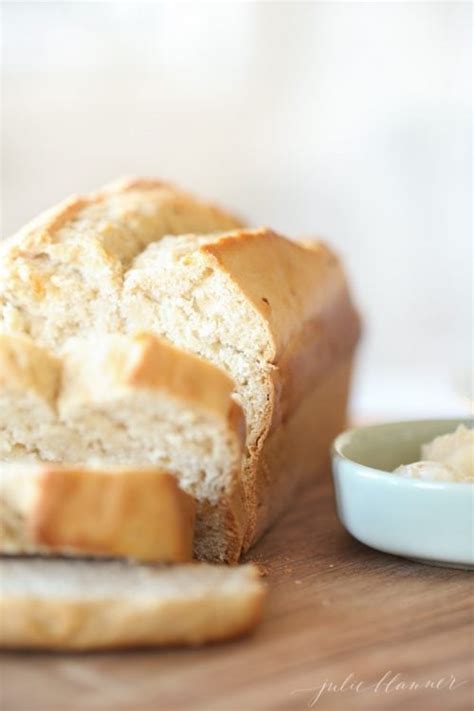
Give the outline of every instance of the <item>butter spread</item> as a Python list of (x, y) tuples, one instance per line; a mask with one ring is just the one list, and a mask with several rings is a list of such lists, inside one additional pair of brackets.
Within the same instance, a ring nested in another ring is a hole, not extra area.
[(427, 443), (423, 444), (421, 448), (421, 460), (410, 464), (403, 465), (397, 468), (394, 473), (403, 477), (435, 481), (474, 482), (474, 431), (460, 424), (455, 432), (440, 436)]

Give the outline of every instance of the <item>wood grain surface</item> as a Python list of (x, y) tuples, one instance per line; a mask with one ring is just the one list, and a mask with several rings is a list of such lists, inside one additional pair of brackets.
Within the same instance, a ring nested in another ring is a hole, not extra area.
[(353, 709), (441, 709), (469, 709), (473, 707), (474, 614), (473, 601), (473, 579), (468, 572), (426, 566), (376, 552), (356, 542), (341, 527), (335, 513), (330, 483), (327, 479), (302, 492), (292, 509), (249, 555), (266, 569), (270, 593), (265, 619), (253, 637), (208, 648), (80, 655), (4, 654), (1, 660), (1, 711), (166, 711), (175, 709), (207, 711), (301, 710), (309, 708), (349, 711)]

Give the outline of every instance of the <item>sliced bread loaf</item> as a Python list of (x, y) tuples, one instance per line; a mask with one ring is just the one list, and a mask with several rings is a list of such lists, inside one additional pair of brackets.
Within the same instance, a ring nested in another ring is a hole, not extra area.
[(18, 460), (22, 456), (49, 462), (68, 462), (83, 469), (88, 463), (100, 461), (101, 465), (125, 467), (156, 466), (176, 476), (182, 489), (197, 499), (195, 554), (202, 559), (236, 561), (241, 551), (244, 526), (240, 472), (246, 424), (241, 409), (232, 399), (233, 383), (225, 373), (209, 363), (147, 334), (132, 336), (108, 336), (97, 342), (72, 342), (60, 360), (23, 336), (4, 336), (0, 338), (0, 437), (2, 456), (5, 461)]
[(164, 567), (137, 566), (118, 562), (10, 559), (0, 561), (0, 647), (7, 648), (69, 650), (84, 650), (169, 645), (196, 645), (238, 636), (253, 630), (261, 617), (265, 588), (254, 565), (234, 567), (193, 564)]
[(152, 468), (69, 467), (55, 464), (15, 463), (0, 462), (0, 553), (13, 554), (52, 553), (68, 555), (86, 555), (129, 558), (153, 562), (182, 562), (192, 559), (195, 510), (195, 501), (179, 487), (175, 476)]
[[(199, 236), (202, 226), (196, 224), (192, 234), (156, 239), (147, 226), (143, 228), (135, 210), (152, 214), (156, 205), (156, 190), (137, 189), (138, 182), (130, 189), (114, 191), (112, 200), (95, 195), (88, 198), (87, 228), (81, 220), (82, 211), (71, 216), (64, 209), (59, 224), (53, 216), (10, 241), (0, 259), (0, 330), (27, 332), (59, 354), (73, 337), (106, 332), (133, 332), (144, 329), (165, 338), (225, 369), (235, 382), (237, 397), (245, 412), (248, 428), (243, 480), (245, 491), (245, 523), (244, 548), (248, 548), (290, 499), (293, 487), (323, 466), (331, 439), (344, 425), (351, 362), (360, 326), (352, 304), (342, 267), (335, 255), (323, 243), (297, 244), (267, 229), (235, 230), (224, 234)], [(120, 252), (117, 271), (104, 265), (103, 254), (110, 255), (111, 244)], [(333, 403), (330, 414), (318, 409), (318, 392), (324, 390), (324, 402)], [(279, 464), (282, 452), (295, 452), (289, 469)], [(114, 220), (104, 219), (103, 205), (113, 208)], [(229, 227), (219, 218), (212, 229), (224, 231)], [(183, 222), (172, 233), (183, 231)]]

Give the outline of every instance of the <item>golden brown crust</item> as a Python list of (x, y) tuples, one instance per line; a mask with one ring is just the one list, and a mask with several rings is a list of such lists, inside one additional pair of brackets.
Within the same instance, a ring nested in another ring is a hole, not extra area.
[(360, 319), (351, 302), (347, 288), (342, 288), (338, 296), (314, 317), (307, 321), (287, 345), (278, 364), (278, 375), (280, 382), (280, 398), (278, 415), (273, 417), (272, 430), (291, 415), (310, 391), (327, 377), (331, 377), (332, 370), (353, 353), (360, 336)]
[(161, 389), (182, 400), (209, 410), (226, 420), (243, 445), (245, 438), (245, 419), (242, 409), (231, 397), (234, 390), (234, 382), (224, 371), (195, 355), (181, 350), (170, 343), (147, 333), (137, 333), (130, 340), (130, 357), (127, 362), (121, 364), (122, 372), (119, 365), (117, 375), (119, 380), (131, 386)]
[[(252, 632), (262, 619), (265, 594), (263, 591), (247, 599), (239, 594), (237, 600), (219, 600), (217, 593), (190, 605), (169, 604), (165, 612), (152, 606), (145, 610), (124, 604), (119, 607), (112, 599), (99, 604), (85, 601), (72, 603), (30, 599), (7, 602), (0, 601), (0, 614), (5, 623), (0, 622), (0, 649), (14, 650), (89, 651), (161, 647), (196, 646), (239, 638)], [(106, 621), (111, 615), (111, 610), (116, 611), (116, 619), (113, 623), (113, 629)]]
[(192, 558), (195, 511), (195, 504), (192, 498), (180, 489), (174, 476), (156, 469), (133, 468), (114, 472), (96, 469), (68, 468), (46, 464), (38, 482), (38, 495), (27, 524), (31, 544), (48, 547), (53, 552), (68, 550), (95, 555), (116, 556), (152, 562), (165, 561), (183, 562)]
[[(273, 366), (268, 377), (272, 384), (266, 419), (258, 443), (249, 453), (244, 478), (248, 522), (244, 542), (245, 550), (257, 539), (259, 534), (272, 523), (280, 506), (266, 504), (271, 500), (283, 502), (289, 498), (288, 480), (295, 486), (305, 475), (311, 442), (323, 441), (328, 450), (331, 437), (325, 437), (324, 417), (331, 423), (333, 410), (341, 423), (345, 416), (347, 396), (331, 406), (331, 416), (325, 412), (323, 402), (315, 403), (315, 413), (307, 412), (307, 420), (300, 418), (298, 429), (286, 438), (289, 423), (295, 420), (309, 394), (331, 381), (341, 364), (351, 359), (360, 334), (360, 321), (351, 301), (343, 270), (335, 254), (323, 243), (315, 242), (308, 246), (291, 241), (265, 228), (253, 230), (243, 230), (224, 235), (201, 246), (203, 252), (212, 256), (258, 313), (268, 331), (269, 347), (267, 355)], [(278, 447), (279, 457), (270, 456), (279, 438), (284, 444)], [(322, 451), (320, 446), (314, 462), (315, 466), (321, 461)], [(289, 461), (285, 455), (285, 449), (293, 452)], [(300, 441), (301, 446), (292, 447), (292, 440)], [(335, 429), (328, 424), (327, 432), (332, 433)], [(281, 474), (284, 460), (285, 474)]]
[(8, 554), (33, 553), (124, 557), (153, 562), (186, 561), (192, 558), (195, 510), (195, 504), (192, 498), (180, 489), (174, 476), (155, 468), (93, 467), (26, 462), (0, 465), (0, 551)]
[(333, 440), (346, 426), (346, 413), (350, 384), (353, 358), (346, 356), (309, 389), (289, 416), (279, 427), (270, 434), (264, 444), (258, 460), (255, 478), (256, 485), (255, 508), (257, 513), (253, 526), (248, 528), (243, 550), (248, 550), (290, 504), (296, 489), (301, 485), (328, 473), (330, 466), (330, 447)]
[(127, 216), (129, 220), (140, 218), (140, 209), (155, 199), (159, 201), (166, 201), (179, 212), (199, 215), (200, 210), (207, 211), (210, 217), (214, 217), (217, 223), (222, 223), (222, 229), (230, 229), (240, 227), (241, 223), (239, 219), (212, 204), (199, 199), (168, 182), (155, 179), (137, 178), (119, 178), (88, 195), (71, 195), (56, 206), (45, 211), (26, 225), (22, 230), (11, 238), (15, 242), (16, 250), (10, 256), (14, 257), (52, 242), (57, 233), (80, 215), (83, 209), (108, 202), (111, 197), (136, 193), (136, 214), (129, 212)]
[[(333, 330), (341, 344), (341, 349), (348, 351), (352, 348), (356, 339), (355, 329), (345, 330), (346, 320), (340, 322), (341, 328), (338, 327), (339, 309), (348, 309), (350, 302), (343, 270), (335, 254), (323, 243), (316, 243), (309, 249), (301, 244), (290, 240), (266, 228), (252, 230), (238, 230), (200, 246), (201, 251), (213, 256), (222, 270), (226, 272), (267, 325), (272, 345), (269, 360), (278, 365), (286, 350), (292, 348), (292, 343), (309, 324), (321, 321), (325, 328), (332, 328), (335, 316), (336, 322)], [(357, 323), (357, 317), (352, 307), (349, 319)], [(335, 300), (339, 306), (334, 307)]]
[[(237, 569), (216, 569), (211, 566), (196, 564), (162, 571), (166, 578), (164, 587), (160, 589), (159, 576), (163, 574), (157, 569), (156, 594), (140, 597), (138, 593), (122, 590), (119, 579), (115, 595), (95, 595), (93, 589), (83, 593), (79, 579), (74, 594), (29, 590), (21, 590), (21, 571), (14, 571), (17, 577), (16, 592), (0, 590), (0, 648), (8, 649), (90, 650), (179, 645), (199, 645), (210, 642), (234, 638), (252, 631), (261, 619), (266, 589), (255, 566), (247, 565)], [(43, 578), (42, 586), (55, 585), (54, 570), (47, 568), (56, 561), (45, 561), (36, 575)], [(179, 578), (173, 584), (173, 578), (182, 572), (186, 573), (188, 581), (186, 590), (181, 589)], [(96, 562), (84, 563), (92, 574)], [(194, 590), (194, 578), (200, 578), (199, 591)], [(77, 563), (72, 561), (66, 564), (71, 572)], [(124, 585), (127, 586), (127, 574), (124, 568)], [(10, 574), (3, 562), (3, 574)], [(233, 585), (229, 587), (229, 578), (235, 578)]]
[(261, 441), (297, 408), (302, 398), (340, 361), (353, 352), (360, 335), (360, 319), (352, 303), (342, 267), (335, 254), (324, 243), (314, 242), (309, 246), (288, 240), (266, 228), (236, 231), (202, 245), (200, 249), (213, 257), (262, 318), (262, 324), (267, 328), (270, 347), (268, 356), (274, 367), (269, 377), (273, 383), (273, 394), (268, 407), (268, 420), (262, 428)]
[(84, 196), (72, 195), (64, 200), (58, 205), (44, 212), (37, 218), (31, 222), (21, 231), (22, 243), (17, 246), (21, 249), (33, 248), (39, 246), (43, 243), (51, 242), (53, 235), (61, 229), (68, 221), (72, 220), (79, 211), (88, 206), (89, 202)]

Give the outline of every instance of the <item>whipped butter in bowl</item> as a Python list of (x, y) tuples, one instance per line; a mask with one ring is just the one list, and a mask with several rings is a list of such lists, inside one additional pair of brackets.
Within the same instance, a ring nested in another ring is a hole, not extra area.
[(334, 441), (332, 454), (334, 482), (339, 518), (348, 531), (356, 538), (367, 545), (382, 551), (432, 564), (474, 569), (474, 434), (471, 420), (429, 420), (393, 423), (357, 428), (343, 433)]
[(460, 424), (455, 432), (438, 436), (433, 440), (421, 446), (421, 460), (413, 463), (400, 466), (393, 472), (401, 476), (429, 481), (474, 482), (474, 430)]

